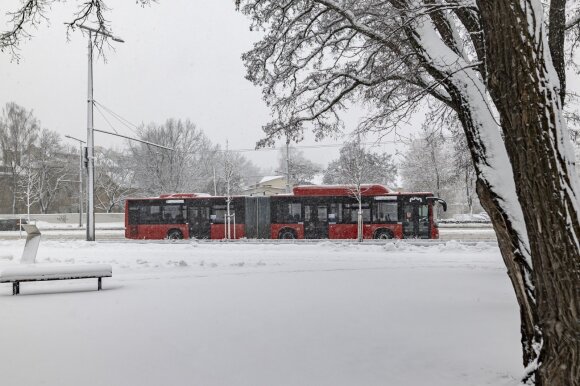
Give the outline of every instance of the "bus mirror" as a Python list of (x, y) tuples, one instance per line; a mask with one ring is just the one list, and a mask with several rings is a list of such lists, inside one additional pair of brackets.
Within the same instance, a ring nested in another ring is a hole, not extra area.
[(433, 202), (433, 201), (437, 202), (442, 205), (443, 211), (445, 211), (447, 210), (447, 205), (446, 201), (440, 198), (436, 197), (427, 197), (427, 200)]

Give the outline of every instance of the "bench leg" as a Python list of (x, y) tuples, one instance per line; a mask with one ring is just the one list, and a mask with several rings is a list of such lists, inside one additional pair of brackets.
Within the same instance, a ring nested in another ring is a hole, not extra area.
[(18, 295), (19, 293), (19, 283), (20, 282), (16, 281), (14, 282), (13, 283), (13, 295)]
[(102, 288), (102, 278), (100, 277), (98, 277), (98, 290), (99, 292)]

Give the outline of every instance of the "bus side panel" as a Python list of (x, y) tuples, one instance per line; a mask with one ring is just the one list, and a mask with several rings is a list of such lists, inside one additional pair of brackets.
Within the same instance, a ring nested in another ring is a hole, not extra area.
[[(211, 240), (218, 240), (225, 239), (226, 233), (225, 235), (226, 225), (224, 224), (211, 224), (210, 235)], [(231, 237), (236, 239), (245, 238), (245, 228), (244, 224), (236, 224), (235, 227), (232, 223), (230, 226)]]
[[(189, 236), (188, 226), (185, 224), (153, 224), (149, 225), (144, 224), (136, 226), (134, 225), (129, 226), (126, 232), (126, 237), (133, 239), (157, 239), (159, 240), (167, 238), (169, 230), (177, 229), (180, 230), (184, 238), (188, 238)], [(135, 233), (135, 227), (138, 230)]]
[(429, 204), (429, 214), (430, 234), (430, 238), (433, 239), (439, 239), (439, 231), (438, 226), (436, 220), (435, 212), (435, 208), (433, 204)]
[(364, 232), (364, 238), (373, 239), (377, 230), (383, 229), (387, 229), (392, 232), (393, 238), (398, 239), (402, 239), (403, 235), (402, 224), (384, 223), (386, 224), (370, 224), (367, 229), (365, 225)]
[[(329, 239), (357, 239), (357, 224), (331, 224), (329, 227)], [(376, 231), (379, 229), (389, 229), (393, 233), (393, 237), (400, 239), (402, 238), (402, 225), (398, 224), (363, 224), (363, 239), (373, 239)]]
[(130, 225), (125, 225), (125, 238), (130, 239), (137, 239), (138, 237), (138, 227), (137, 225), (133, 225), (129, 226)]
[(436, 227), (434, 223), (431, 224), (433, 224), (431, 228), (431, 238), (434, 239), (439, 239), (439, 230), (437, 226)]
[(299, 239), (304, 239), (304, 228), (303, 224), (271, 224), (271, 239), (278, 239), (279, 237), (279, 232), (284, 228), (288, 228), (293, 229), (296, 234), (298, 240)]
[(330, 224), (328, 234), (330, 239), (356, 239), (357, 235), (357, 224)]
[(131, 230), (129, 226), (129, 202), (127, 199), (125, 202), (124, 214), (125, 214), (124, 219), (125, 233), (125, 238), (133, 238), (135, 237), (131, 237)]

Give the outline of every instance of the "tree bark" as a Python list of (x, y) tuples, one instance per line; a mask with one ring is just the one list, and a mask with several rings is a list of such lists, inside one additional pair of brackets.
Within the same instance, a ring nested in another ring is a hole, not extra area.
[(536, 385), (578, 385), (580, 381), (580, 332), (579, 308), (580, 258), (578, 239), (580, 232), (577, 189), (572, 164), (565, 148), (567, 131), (563, 123), (558, 79), (554, 78), (550, 53), (546, 48), (546, 38), (539, 3), (529, 0), (521, 2), (478, 0), (486, 43), (487, 81), (492, 98), (499, 113), (507, 151), (514, 171), (518, 198), (521, 203), (530, 242), (536, 302), (534, 307), (538, 317), (538, 329), (542, 337), (535, 380)]
[[(501, 162), (507, 161), (507, 155), (497, 132), (499, 129), (489, 109), (480, 109), (488, 103), (475, 81), (470, 80), (467, 84), (462, 77), (458, 77), (447, 67), (436, 66), (437, 60), (429, 50), (430, 48), (419, 39), (425, 31), (416, 34), (414, 30), (409, 30), (407, 34), (411, 42), (420, 54), (428, 72), (445, 87), (451, 100), (450, 107), (454, 109), (462, 125), (476, 174), (476, 189), (482, 205), (489, 215), (498, 239), (498, 244), (520, 307), (521, 327), (521, 340), (523, 355), (523, 366), (527, 367), (536, 362), (538, 357), (537, 348), (542, 336), (536, 331), (537, 315), (535, 309), (535, 298), (530, 277), (532, 267), (528, 264), (530, 252), (524, 229), (520, 229), (516, 222), (519, 217), (523, 223), (522, 214), (517, 215), (516, 208), (509, 205), (519, 206), (519, 202), (511, 202), (509, 195), (514, 194), (515, 187), (501, 186), (496, 183), (502, 179), (495, 179), (495, 185), (492, 179), (492, 174), (496, 175), (510, 168)], [(468, 79), (477, 79), (478, 74), (473, 74)], [(499, 152), (503, 152), (506, 158), (502, 158)], [(489, 134), (495, 132), (497, 139)]]
[[(525, 368), (538, 357), (534, 347), (541, 339), (534, 327), (537, 325), (537, 315), (535, 311), (535, 300), (529, 284), (525, 280), (531, 269), (526, 263), (526, 257), (529, 253), (528, 246), (524, 243), (504, 205), (504, 199), (487, 179), (482, 167), (489, 158), (486, 148), (478, 138), (477, 122), (467, 109), (458, 109), (458, 116), (464, 129), (468, 145), (472, 158), (477, 177), (476, 184), (476, 190), (482, 206), (489, 215), (498, 240), (498, 245), (519, 305), (521, 325), (521, 340), (523, 356), (523, 364)], [(460, 90), (455, 89), (451, 94), (460, 107), (466, 102), (461, 99)], [(454, 86), (448, 85), (449, 90)]]

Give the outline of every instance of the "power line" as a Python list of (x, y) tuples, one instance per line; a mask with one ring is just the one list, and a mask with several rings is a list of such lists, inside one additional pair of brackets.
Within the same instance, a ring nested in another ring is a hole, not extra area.
[(124, 126), (128, 128), (132, 133), (138, 135), (138, 133), (132, 128), (138, 129), (139, 127), (140, 126), (134, 124), (111, 109), (105, 106), (99, 102), (98, 101), (94, 101), (94, 103), (102, 108), (117, 120)]
[[(132, 128), (138, 129), (139, 127), (117, 113), (113, 111), (113, 110), (94, 100), (94, 104), (103, 109), (117, 120), (124, 126), (128, 128), (131, 132), (138, 136), (140, 135)], [(344, 141), (339, 143), (333, 144), (301, 145), (293, 145), (290, 147), (297, 149), (309, 149), (332, 148), (342, 147), (350, 141)], [(238, 153), (257, 152), (278, 151), (285, 148), (285, 144), (284, 146), (264, 148), (251, 148), (229, 149), (229, 151)], [(400, 143), (402, 141), (392, 140), (388, 140), (386, 141), (382, 140), (379, 142), (374, 141), (370, 142), (361, 142), (362, 145), (373, 147), (379, 147), (388, 144)], [(96, 108), (114, 132), (119, 133), (104, 115), (102, 109)], [(225, 149), (219, 149), (220, 152), (225, 152)]]
[(98, 105), (96, 105), (94, 106), (98, 109), (97, 110), (101, 116), (107, 123), (112, 130), (117, 134), (118, 134), (117, 130), (115, 128), (105, 116), (103, 112)]

